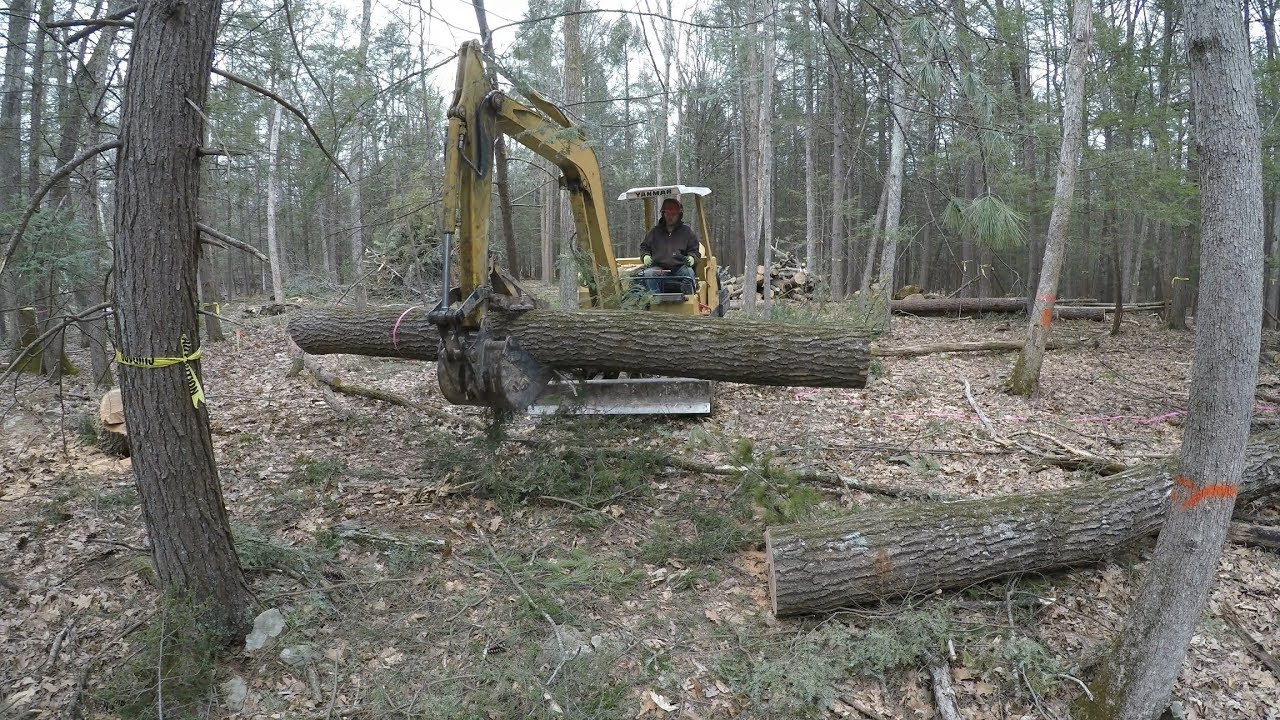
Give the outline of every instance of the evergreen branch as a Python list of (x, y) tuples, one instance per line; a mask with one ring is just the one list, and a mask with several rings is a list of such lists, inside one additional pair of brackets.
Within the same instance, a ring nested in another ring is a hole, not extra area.
[(38, 210), (43, 199), (57, 183), (66, 178), (82, 164), (104, 152), (121, 147), (122, 141), (115, 139), (88, 148), (53, 173), (32, 197), (17, 226), (7, 241), (0, 256), (0, 274), (4, 271), (23, 237), (31, 220)]

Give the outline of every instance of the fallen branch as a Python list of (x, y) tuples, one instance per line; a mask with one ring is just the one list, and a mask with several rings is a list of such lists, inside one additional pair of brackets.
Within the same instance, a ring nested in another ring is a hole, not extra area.
[[(857, 480), (842, 475), (805, 468), (790, 469), (774, 465), (772, 469), (792, 476), (799, 482), (805, 482), (842, 490), (851, 490), (900, 499), (923, 501), (938, 501), (953, 499), (948, 496), (932, 492), (894, 486), (863, 480)], [(668, 466), (692, 472), (711, 475), (734, 476), (743, 474), (751, 470), (750, 466), (728, 465), (716, 465), (672, 455), (664, 458)]]
[(925, 659), (931, 676), (931, 683), (935, 701), (941, 720), (964, 720), (956, 704), (956, 694), (951, 679), (951, 672), (949, 664), (944, 660), (936, 656), (930, 655)]
[(323, 367), (307, 355), (303, 353), (302, 360), (303, 365), (319, 383), (338, 393), (374, 400), (412, 409), (425, 413), (443, 421), (458, 423), (477, 431), (484, 430), (484, 424), (470, 417), (452, 414), (428, 404), (407, 399), (399, 395), (376, 388), (355, 385), (345, 382), (335, 373)]
[(1237, 616), (1232, 609), (1224, 607), (1220, 613), (1224, 620), (1242, 640), (1248, 652), (1265, 665), (1277, 679), (1280, 679), (1280, 664), (1262, 645), (1254, 636), (1244, 629)]

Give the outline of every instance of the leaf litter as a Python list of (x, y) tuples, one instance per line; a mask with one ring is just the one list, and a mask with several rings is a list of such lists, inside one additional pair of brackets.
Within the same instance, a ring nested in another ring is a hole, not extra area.
[[(515, 419), (484, 438), (471, 428), (484, 412), (445, 404), (431, 364), (347, 356), (317, 359), (352, 382), (432, 405), (435, 414), (339, 395), (350, 416), (342, 420), (307, 375), (290, 376), (282, 321), (254, 318), (232, 340), (206, 347), (203, 365), (218, 463), (241, 557), (263, 610), (278, 610), (285, 628), (259, 650), (232, 649), (221, 656), (208, 692), (188, 713), (211, 717), (848, 717), (931, 718), (930, 678), (912, 649), (921, 643), (947, 656), (965, 718), (1068, 717), (1079, 659), (1097, 650), (1119, 630), (1151, 549), (1150, 543), (1072, 572), (1040, 573), (818, 618), (776, 619), (770, 614), (762, 530), (769, 519), (819, 516), (897, 501), (852, 490), (799, 489), (784, 482), (786, 469), (810, 469), (952, 497), (986, 497), (1080, 485), (1093, 475), (1042, 460), (1067, 449), (1133, 465), (1178, 452), (1193, 337), (1163, 330), (1154, 316), (1130, 314), (1119, 338), (1085, 322), (1063, 322), (1058, 332), (1094, 338), (1087, 345), (1048, 354), (1038, 401), (1009, 397), (1000, 389), (1014, 355), (988, 352), (878, 358), (866, 390), (755, 387), (720, 383), (714, 416), (694, 419)], [(0, 440), (0, 545), (12, 560), (0, 573), (0, 714), (59, 717), (75, 699), (101, 718), (124, 706), (109, 690), (145, 640), (139, 630), (162, 609), (147, 559), (147, 540), (128, 462), (107, 457), (74, 431), (77, 416), (96, 413), (97, 393), (70, 377), (60, 392), (27, 378), (8, 390)], [(1174, 692), (1189, 718), (1280, 718), (1278, 681), (1220, 618), (1229, 607), (1268, 652), (1280, 654), (1274, 628), (1280, 620), (1280, 563), (1274, 553), (1229, 544), (1224, 553), (1209, 610), (1196, 632)], [(959, 320), (896, 318), (886, 345), (1019, 338), (1022, 323), (988, 318)], [(733, 474), (703, 474), (663, 461), (671, 453), (703, 465), (739, 468)], [(1275, 499), (1244, 509), (1259, 521), (1276, 523)], [(1262, 364), (1259, 389), (1280, 385), (1275, 365)], [(1257, 410), (1260, 423), (1280, 414), (1264, 401)], [(1036, 454), (997, 441), (1017, 437)]]

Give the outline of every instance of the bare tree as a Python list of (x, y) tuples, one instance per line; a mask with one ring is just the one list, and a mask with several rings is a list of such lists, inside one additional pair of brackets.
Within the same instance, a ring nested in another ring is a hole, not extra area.
[[(584, 92), (583, 65), (580, 26), (580, 13), (582, 9), (582, 0), (566, 0), (564, 24), (565, 49), (564, 80), (565, 102), (572, 107), (582, 102)], [(561, 252), (559, 260), (560, 280), (559, 285), (561, 308), (576, 309), (578, 302), (579, 275), (575, 255), (575, 240), (570, 229), (576, 227), (572, 218), (570, 204), (564, 200), (565, 191), (561, 191), (561, 206), (560, 224), (563, 234), (561, 238)]]
[[(847, 247), (845, 232), (847, 173), (845, 154), (847, 140), (844, 113), (844, 78), (837, 62), (835, 49), (828, 45), (828, 53), (830, 57), (830, 97), (832, 112), (833, 144), (831, 162), (832, 207), (830, 261), (829, 274), (832, 300), (844, 300)], [(839, 4), (836, 0), (828, 0), (825, 12), (825, 22), (830, 33), (838, 33), (839, 22), (838, 18)]]
[(1065, 84), (1063, 138), (1058, 165), (1054, 205), (1048, 229), (1043, 263), (1024, 348), (1015, 364), (1007, 385), (1009, 392), (1029, 397), (1037, 392), (1043, 359), (1064, 258), (1076, 178), (1083, 148), (1084, 72), (1088, 56), (1092, 32), (1091, 11), (1092, 6), (1090, 0), (1075, 0), (1072, 23), (1070, 49)]
[(368, 53), (371, 28), (372, 0), (363, 0), (359, 43), (357, 51), (357, 83), (359, 104), (355, 117), (354, 128), (352, 168), (355, 176), (351, 186), (351, 222), (355, 224), (351, 235), (350, 254), (353, 280), (355, 285), (352, 295), (356, 306), (361, 308), (367, 304), (367, 287), (363, 281), (362, 268), (364, 251), (367, 244), (367, 226), (365, 220), (365, 206), (362, 190), (366, 169), (366, 151), (365, 142), (366, 128), (364, 103), (368, 100), (370, 87), (368, 67)]
[[(518, 252), (516, 244), (508, 168), (508, 157), (506, 147), (505, 136), (499, 134), (494, 143), (495, 186), (497, 191), (500, 216), (508, 269), (513, 276), (520, 277)], [(483, 0), (472, 0), (485, 53), (491, 57), (495, 54), (493, 46), (492, 34), (488, 26), (487, 15)], [(494, 68), (490, 67), (489, 74), (491, 82), (496, 80)]]
[(1191, 637), (1207, 604), (1243, 470), (1256, 381), (1261, 326), (1263, 223), (1261, 140), (1248, 47), (1237, 4), (1226, 0), (1184, 3), (1186, 33), (1200, 159), (1201, 225), (1201, 282), (1188, 414), (1170, 509), (1132, 612), (1093, 684), (1092, 701), (1085, 701), (1077, 719), (1155, 720), (1165, 710)]
[(283, 259), (280, 240), (278, 236), (278, 200), (280, 191), (279, 164), (280, 125), (282, 121), (283, 106), (276, 102), (270, 122), (268, 148), (268, 162), (266, 212), (266, 233), (274, 303), (285, 304)]
[(196, 282), (199, 247), (197, 212), (204, 119), (201, 110), (207, 98), (220, 6), (218, 1), (154, 0), (141, 4), (136, 20), (120, 124), (121, 146), (117, 154), (115, 293), (122, 397), (133, 450), (132, 465), (149, 534), (156, 573), (164, 590), (207, 603), (208, 619), (227, 632), (242, 629), (252, 597), (234, 548), (214, 458), (207, 408), (199, 394), (198, 332), (196, 309)]
[[(8, 12), (8, 25), (3, 84), (0, 88), (0, 212), (12, 212), (21, 208), (23, 195), (22, 170), (22, 136), (21, 131), (22, 99), (25, 88), (26, 48), (30, 22), (31, 0), (10, 0)], [(16, 291), (12, 272), (8, 275), (0, 275), (0, 331), (17, 327), (16, 316), (10, 317)], [(0, 257), (0, 267), (4, 266), (4, 259)]]
[(891, 53), (889, 58), (891, 126), (890, 158), (885, 180), (884, 227), (884, 240), (879, 266), (879, 301), (877, 312), (883, 312), (882, 320), (885, 327), (889, 325), (890, 304), (893, 296), (895, 268), (898, 245), (897, 241), (903, 198), (903, 180), (905, 160), (905, 137), (907, 114), (904, 103), (906, 88), (902, 36), (902, 20), (899, 9), (891, 5), (882, 16), (883, 21), (889, 26), (891, 39)]

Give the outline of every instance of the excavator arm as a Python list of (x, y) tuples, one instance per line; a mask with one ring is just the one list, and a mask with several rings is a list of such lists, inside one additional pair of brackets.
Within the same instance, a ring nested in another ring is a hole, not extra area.
[(445, 157), (444, 198), (445, 235), (457, 246), (460, 288), (464, 297), (487, 282), (491, 273), (488, 241), (493, 175), (493, 143), (499, 133), (513, 139), (556, 166), (562, 173), (561, 184), (568, 192), (579, 245), (591, 261), (593, 276), (588, 284), (594, 293), (593, 304), (616, 308), (621, 292), (612, 243), (609, 234), (602, 178), (598, 159), (580, 129), (572, 123), (560, 108), (535, 91), (526, 91), (529, 106), (492, 87), (479, 44), (471, 40), (460, 48), (453, 101), (448, 112), (449, 124)]
[[(594, 306), (618, 307), (622, 292), (608, 227), (599, 162), (581, 130), (556, 105), (532, 90), (525, 94), (532, 108), (498, 90), (486, 72), (485, 60), (478, 43), (471, 41), (461, 46), (453, 99), (448, 114), (443, 197), (444, 285), (440, 302), (428, 317), (439, 327), (443, 344), (438, 363), (441, 388), (449, 402), (522, 410), (530, 405), (548, 381), (544, 370), (509, 338), (494, 338), (484, 329), (484, 314), (491, 304), (511, 309), (532, 308), (532, 298), (507, 274), (491, 263), (488, 243), (493, 175), (493, 143), (500, 132), (556, 165), (562, 173), (562, 185), (568, 192), (579, 245), (591, 260), (592, 276), (587, 283)], [(452, 261), (456, 253), (458, 286), (452, 287)]]

